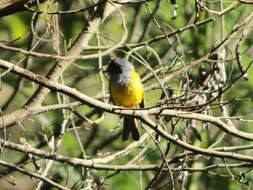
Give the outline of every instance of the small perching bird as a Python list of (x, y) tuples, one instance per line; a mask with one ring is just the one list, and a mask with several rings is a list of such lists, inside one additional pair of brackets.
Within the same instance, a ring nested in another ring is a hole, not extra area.
[[(131, 63), (124, 59), (116, 58), (109, 63), (108, 72), (110, 76), (109, 84), (109, 88), (110, 96), (114, 104), (116, 105), (134, 109), (139, 104), (143, 104), (143, 99), (144, 91), (143, 86), (141, 82), (139, 74), (135, 71), (134, 67)], [(127, 116), (124, 117), (123, 127), (122, 140), (128, 140), (130, 133), (133, 140), (140, 140), (140, 135), (137, 126), (137, 122), (135, 118)]]

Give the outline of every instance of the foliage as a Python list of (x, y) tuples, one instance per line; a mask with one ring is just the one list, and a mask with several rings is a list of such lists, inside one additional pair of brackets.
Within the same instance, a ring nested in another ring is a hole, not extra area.
[[(73, 189), (184, 189), (195, 190), (204, 188), (208, 190), (237, 189), (251, 189), (253, 176), (252, 171), (253, 156), (251, 142), (253, 138), (252, 121), (253, 71), (251, 66), (253, 51), (252, 40), (253, 14), (253, 2), (241, 0), (235, 1), (204, 1), (200, 0), (182, 1), (149, 0), (139, 1), (103, 1), (44, 1), (34, 1), (32, 6), (26, 3), (25, 10), (13, 9), (9, 12), (7, 7), (0, 5), (0, 26), (1, 111), (0, 132), (1, 157), (0, 162), (0, 189), (62, 189), (66, 188)], [(108, 94), (108, 76), (103, 72), (111, 58), (123, 57), (133, 63), (137, 72), (141, 75), (145, 89), (145, 108), (140, 115), (137, 109), (131, 114), (138, 118), (142, 139), (138, 142), (122, 141), (120, 137), (122, 129), (122, 116), (127, 114), (125, 110), (115, 111)], [(86, 101), (82, 94), (87, 95), (91, 101)], [(14, 8), (17, 1), (9, 1)], [(16, 65), (8, 68), (6, 62)], [(25, 70), (31, 70), (30, 77)], [(27, 69), (18, 72), (18, 68)], [(103, 104), (96, 104), (97, 99)], [(147, 113), (153, 110), (153, 115)]]

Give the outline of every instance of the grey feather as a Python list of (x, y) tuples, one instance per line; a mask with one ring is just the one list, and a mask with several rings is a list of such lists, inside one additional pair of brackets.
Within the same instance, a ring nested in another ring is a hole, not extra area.
[(127, 86), (129, 84), (131, 75), (131, 72), (134, 71), (134, 68), (132, 64), (126, 60), (124, 59), (117, 58), (111, 62), (109, 66), (110, 78), (111, 82), (114, 83), (124, 86)]

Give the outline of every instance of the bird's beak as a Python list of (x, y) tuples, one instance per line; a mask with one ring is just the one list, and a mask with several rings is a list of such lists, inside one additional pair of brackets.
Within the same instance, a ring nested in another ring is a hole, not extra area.
[(103, 66), (100, 70), (99, 68), (99, 72), (102, 71), (104, 73), (109, 73), (108, 68), (108, 66)]

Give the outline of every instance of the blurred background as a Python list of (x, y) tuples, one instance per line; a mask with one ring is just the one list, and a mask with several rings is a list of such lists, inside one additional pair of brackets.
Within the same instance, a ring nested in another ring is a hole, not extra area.
[[(251, 62), (253, 53), (252, 37), (253, 19), (249, 19), (244, 25), (235, 31), (236, 27), (252, 15), (253, 4), (236, 1), (215, 0), (205, 1), (186, 1), (150, 0), (148, 1), (125, 1), (121, 4), (116, 1), (109, 1), (103, 10), (104, 18), (84, 49), (81, 55), (90, 55), (103, 52), (120, 41), (124, 33), (122, 17), (126, 23), (128, 35), (122, 46), (103, 56), (98, 56), (94, 59), (76, 59), (60, 76), (58, 82), (76, 89), (84, 94), (110, 104), (108, 93), (108, 76), (102, 71), (108, 64), (111, 57), (122, 57), (132, 62), (143, 80), (145, 90), (145, 109), (166, 103), (168, 109), (185, 110), (220, 117), (240, 130), (252, 133), (252, 125), (253, 107), (252, 103), (253, 87), (252, 69), (245, 70)], [(149, 127), (139, 123), (141, 134), (147, 134), (140, 143), (134, 145), (132, 140), (123, 142), (120, 137), (122, 126), (122, 117), (84, 105), (79, 105), (74, 98), (52, 91), (47, 94), (42, 104), (44, 106), (75, 103), (79, 106), (67, 106), (67, 109), (58, 109), (33, 115), (0, 132), (1, 138), (12, 142), (71, 157), (89, 159), (105, 158), (120, 153), (106, 165), (125, 165), (129, 164), (144, 165), (160, 165), (165, 159), (169, 161), (179, 154), (186, 153), (184, 149), (154, 134)], [(125, 189), (183, 189), (196, 190), (204, 188), (208, 190), (241, 189), (251, 189), (253, 180), (252, 168), (238, 167), (220, 167), (198, 171), (183, 170), (187, 168), (203, 168), (220, 164), (238, 164), (243, 162), (194, 154), (187, 156), (168, 164), (172, 170), (169, 172), (165, 163), (163, 172), (157, 169), (145, 171), (140, 170), (112, 171), (77, 167), (6, 148), (1, 146), (1, 159), (35, 173), (41, 174), (47, 169), (45, 176), (54, 181), (71, 189), (104, 189), (108, 190)], [(40, 1), (19, 1), (24, 10), (15, 7), (15, 1), (0, 1), (0, 43), (6, 46), (55, 55), (65, 55), (88, 23), (94, 21), (94, 7), (103, 7), (105, 2), (87, 0), (59, 1), (48, 0)], [(210, 123), (197, 121), (192, 119), (185, 120), (178, 118), (155, 116), (151, 119), (159, 124), (169, 133), (197, 147), (207, 148), (251, 145), (251, 142), (227, 134)], [(16, 74), (1, 69), (0, 90), (1, 115), (7, 115), (21, 108), (32, 96), (38, 87), (38, 85)], [(11, 169), (0, 164), (0, 190), (58, 189), (49, 184)], [(0, 58), (45, 77), (58, 60), (26, 55), (1, 47)], [(253, 157), (252, 147), (237, 152)], [(163, 90), (158, 81), (163, 81)], [(110, 14), (105, 16), (107, 8)], [(113, 6), (114, 11), (110, 12)]]

